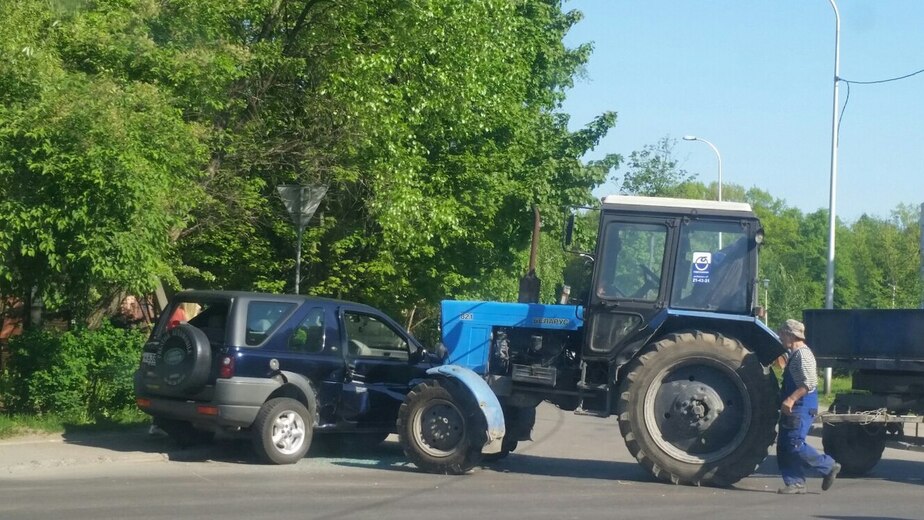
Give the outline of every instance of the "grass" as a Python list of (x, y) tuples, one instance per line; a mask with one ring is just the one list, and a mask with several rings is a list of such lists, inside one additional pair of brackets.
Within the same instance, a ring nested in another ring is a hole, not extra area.
[(64, 424), (62, 420), (55, 416), (45, 416), (23, 415), (0, 415), (0, 439), (33, 433), (50, 433), (59, 432), (64, 430)]
[(13, 415), (0, 414), (0, 439), (32, 434), (73, 432), (78, 431), (108, 431), (132, 428), (150, 423), (150, 417), (134, 408), (129, 408), (111, 416), (90, 421), (75, 421), (52, 414), (42, 415), (12, 414)]
[(820, 410), (827, 410), (837, 394), (850, 393), (852, 390), (852, 379), (851, 375), (841, 376), (836, 375), (832, 377), (832, 387), (830, 395), (825, 395), (823, 387), (824, 383), (823, 374), (819, 374), (819, 405)]

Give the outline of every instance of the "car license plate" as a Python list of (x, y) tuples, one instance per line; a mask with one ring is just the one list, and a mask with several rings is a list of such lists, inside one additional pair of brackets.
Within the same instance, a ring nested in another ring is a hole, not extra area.
[(142, 358), (142, 363), (147, 365), (156, 366), (156, 353), (150, 352), (144, 352)]

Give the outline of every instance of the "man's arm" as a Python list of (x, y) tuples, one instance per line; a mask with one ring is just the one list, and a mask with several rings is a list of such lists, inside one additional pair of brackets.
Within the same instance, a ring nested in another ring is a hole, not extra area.
[(785, 415), (792, 415), (792, 409), (796, 402), (804, 396), (809, 393), (809, 389), (804, 386), (799, 386), (793, 393), (784, 400), (781, 406), (781, 412)]

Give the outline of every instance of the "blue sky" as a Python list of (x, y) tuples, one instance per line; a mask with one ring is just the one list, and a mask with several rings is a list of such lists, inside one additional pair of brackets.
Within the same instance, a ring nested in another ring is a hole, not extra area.
[[(827, 0), (565, 0), (563, 8), (583, 11), (584, 19), (572, 29), (565, 41), (570, 46), (593, 41), (594, 49), (583, 78), (578, 78), (563, 107), (571, 116), (571, 128), (581, 127), (598, 114), (609, 109), (618, 112), (618, 123), (588, 159), (616, 152), (624, 156), (667, 135), (676, 139), (675, 156), (684, 168), (706, 183), (717, 179), (716, 155), (705, 143), (680, 140), (689, 133), (711, 141), (723, 155), (723, 182), (760, 188), (806, 212), (829, 208), (829, 196), (834, 53), (834, 12)], [(864, 213), (886, 218), (899, 203), (918, 205), (924, 202), (924, 73), (908, 79), (877, 85), (851, 85), (849, 101), (840, 127), (836, 213), (850, 222)], [(841, 16), (841, 78), (854, 81), (887, 79), (924, 69), (924, 0), (837, 0)], [(596, 194), (614, 193), (618, 187), (610, 182)], [(848, 90), (842, 82), (839, 94), (842, 106)]]

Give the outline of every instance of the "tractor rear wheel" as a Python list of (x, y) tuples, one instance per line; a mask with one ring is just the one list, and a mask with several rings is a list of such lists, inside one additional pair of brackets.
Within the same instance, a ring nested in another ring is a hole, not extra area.
[(680, 484), (727, 486), (751, 474), (767, 456), (769, 446), (773, 443), (778, 415), (776, 376), (737, 340), (710, 333), (689, 331), (669, 335), (646, 348), (629, 366), (617, 407), (620, 428), (629, 451), (659, 480)]

